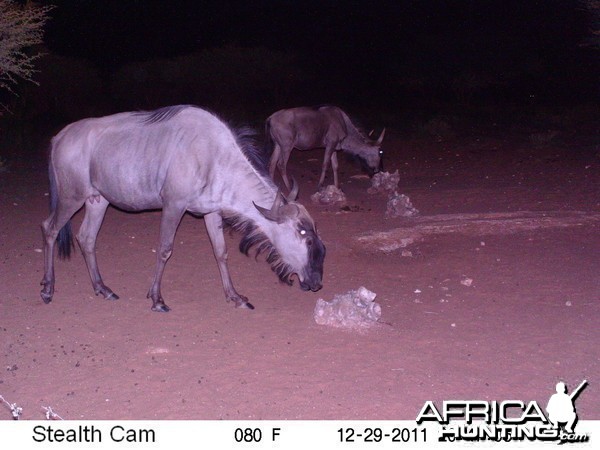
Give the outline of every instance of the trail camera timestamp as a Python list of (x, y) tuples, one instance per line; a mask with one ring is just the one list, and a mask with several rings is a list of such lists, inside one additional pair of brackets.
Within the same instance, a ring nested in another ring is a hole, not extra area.
[(372, 443), (383, 442), (414, 443), (423, 443), (427, 442), (427, 430), (424, 428), (393, 428), (389, 430), (377, 427), (366, 427), (362, 429), (357, 429), (350, 427), (345, 428), (340, 428), (337, 430), (340, 442), (374, 442)]

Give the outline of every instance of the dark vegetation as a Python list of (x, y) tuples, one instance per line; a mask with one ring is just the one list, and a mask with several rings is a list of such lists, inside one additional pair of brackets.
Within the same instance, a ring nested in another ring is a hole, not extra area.
[[(189, 9), (201, 19), (202, 14), (221, 19), (203, 23), (205, 34), (192, 36), (187, 45), (174, 41), (187, 33), (201, 33), (176, 15), (187, 14), (184, 7), (166, 14), (187, 29), (173, 37), (159, 29), (141, 42), (132, 35), (100, 32), (114, 22), (115, 30), (126, 15), (140, 10), (132, 2), (102, 2), (86, 20), (83, 3), (54, 1), (57, 7), (48, 25), (45, 54), (37, 63), (37, 85), (23, 82), (15, 88), (17, 96), (0, 92), (0, 104), (7, 107), (0, 112), (0, 169), (25, 154), (42, 154), (48, 138), (65, 124), (85, 117), (103, 115), (126, 110), (148, 110), (171, 104), (195, 104), (212, 110), (227, 119), (262, 129), (264, 117), (283, 107), (330, 103), (348, 110), (367, 129), (386, 126), (399, 132), (438, 137), (467, 132), (475, 127), (524, 128), (534, 143), (552, 138), (558, 133), (575, 131), (597, 134), (598, 100), (598, 47), (584, 44), (591, 19), (573, 2), (545, 1), (543, 16), (533, 2), (488, 2), (486, 8), (475, 8), (476, 2), (436, 2), (435, 8), (411, 2), (384, 2), (376, 15), (359, 6), (339, 16), (334, 2), (323, 2), (318, 13), (306, 5), (301, 7), (292, 2), (280, 22), (262, 14), (270, 2), (259, 2), (253, 7), (236, 5), (238, 15), (223, 18), (218, 2), (211, 6), (215, 11)], [(160, 14), (153, 18), (136, 18), (147, 26), (159, 27)], [(242, 28), (244, 40), (220, 30)], [(145, 11), (160, 8), (161, 2), (149, 2)], [(114, 17), (117, 3), (123, 7)], [(375, 28), (383, 31), (369, 34)]]

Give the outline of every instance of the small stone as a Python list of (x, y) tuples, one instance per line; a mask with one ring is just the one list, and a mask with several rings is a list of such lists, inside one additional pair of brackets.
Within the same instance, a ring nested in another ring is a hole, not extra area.
[(329, 185), (325, 188), (320, 190), (311, 196), (311, 199), (313, 203), (326, 205), (336, 203), (341, 203), (346, 202), (346, 197), (342, 190), (338, 188), (334, 185)]
[(394, 191), (389, 194), (385, 216), (386, 218), (409, 217), (414, 217), (419, 215), (419, 211), (413, 206), (408, 196), (400, 194), (396, 191)]
[(398, 170), (391, 174), (388, 172), (379, 172), (373, 175), (371, 182), (371, 187), (367, 190), (369, 194), (384, 193), (388, 192), (391, 193), (396, 191), (399, 183), (400, 177)]
[(374, 301), (377, 294), (361, 286), (358, 290), (352, 290), (345, 294), (339, 295), (335, 295), (333, 300), (330, 303), (322, 299), (318, 299), (314, 311), (313, 317), (317, 324), (322, 325), (327, 325), (340, 328), (360, 329), (369, 327), (376, 323), (381, 318), (381, 306)]
[(463, 276), (463, 277), (460, 282), (463, 285), (468, 287), (472, 286), (473, 280), (473, 279)]

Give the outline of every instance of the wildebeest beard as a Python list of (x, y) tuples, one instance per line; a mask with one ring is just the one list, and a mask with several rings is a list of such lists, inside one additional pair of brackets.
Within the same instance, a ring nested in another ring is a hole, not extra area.
[(224, 217), (224, 225), (243, 235), (239, 245), (239, 251), (248, 256), (251, 250), (255, 251), (254, 256), (256, 260), (262, 253), (266, 254), (266, 262), (270, 265), (272, 270), (278, 277), (280, 281), (290, 286), (294, 284), (292, 278), (294, 271), (292, 267), (283, 261), (279, 253), (268, 238), (258, 227), (255, 223), (250, 220), (237, 216)]

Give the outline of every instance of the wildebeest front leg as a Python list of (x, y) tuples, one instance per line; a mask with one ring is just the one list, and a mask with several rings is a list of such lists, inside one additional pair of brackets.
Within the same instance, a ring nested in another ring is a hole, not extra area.
[(331, 155), (331, 164), (333, 175), (334, 180), (334, 184), (336, 188), (339, 188), (338, 181), (338, 165), (337, 152), (333, 151)]
[(96, 258), (96, 239), (106, 211), (109, 203), (103, 196), (95, 196), (87, 198), (85, 209), (85, 216), (81, 226), (77, 235), (77, 239), (84, 257), (95, 294), (101, 295), (106, 299), (116, 300), (120, 297), (104, 284), (99, 271)]
[(214, 212), (204, 216), (207, 230), (213, 249), (214, 254), (219, 270), (227, 301), (233, 301), (236, 307), (241, 308), (254, 309), (253, 305), (249, 303), (247, 298), (237, 293), (230, 277), (227, 265), (227, 252), (226, 245), (223, 233), (223, 224), (221, 214)]
[(162, 213), (160, 229), (160, 237), (159, 248), (157, 252), (157, 262), (153, 284), (150, 289), (147, 296), (152, 299), (153, 303), (151, 310), (159, 312), (167, 312), (171, 309), (165, 303), (162, 297), (161, 290), (161, 282), (166, 263), (172, 254), (174, 237), (178, 226), (185, 211), (185, 208), (174, 207), (170, 206), (165, 206)]

